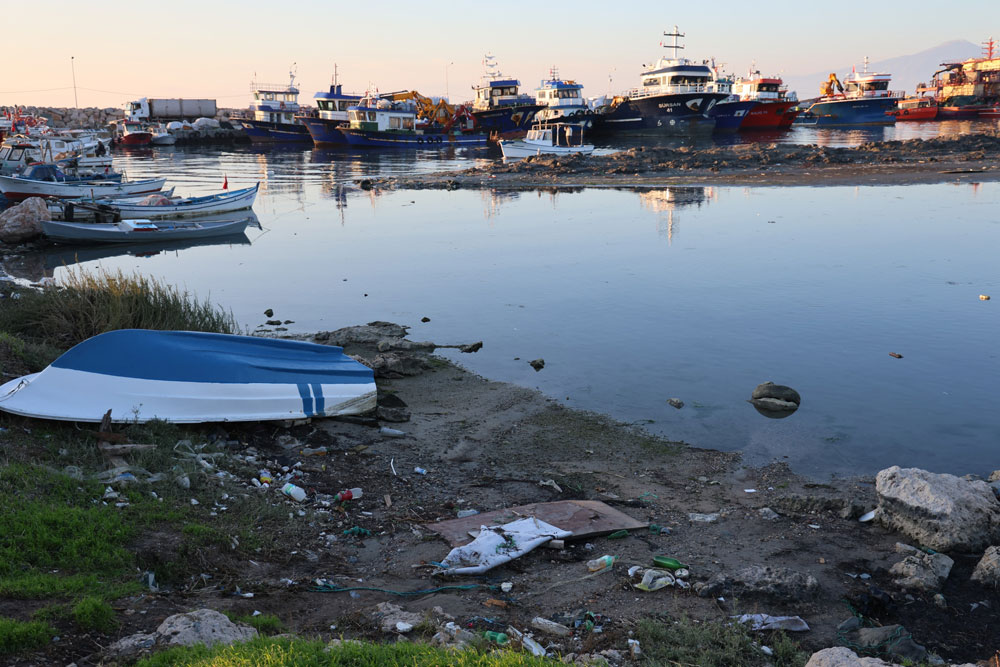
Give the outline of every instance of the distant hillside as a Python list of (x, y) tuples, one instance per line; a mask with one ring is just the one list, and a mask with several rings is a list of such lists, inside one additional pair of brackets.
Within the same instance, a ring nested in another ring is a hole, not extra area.
[[(897, 57), (869, 63), (869, 71), (886, 72), (893, 75), (891, 90), (904, 90), (909, 94), (913, 94), (918, 82), (928, 82), (934, 72), (940, 69), (939, 64), (945, 62), (956, 62), (975, 57), (981, 57), (982, 46), (963, 40), (954, 40), (911, 55)], [(796, 91), (800, 99), (812, 98), (819, 94), (819, 86), (833, 71), (842, 78), (851, 72), (853, 65), (860, 71), (863, 67), (863, 60), (859, 59), (857, 63), (844, 65), (809, 74), (785, 75), (784, 79), (790, 90)]]

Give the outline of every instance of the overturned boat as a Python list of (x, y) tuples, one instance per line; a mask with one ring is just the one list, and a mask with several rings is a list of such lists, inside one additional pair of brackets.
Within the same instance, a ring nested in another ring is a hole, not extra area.
[(25, 376), (0, 385), (0, 410), (24, 416), (66, 421), (99, 422), (110, 408), (113, 422), (141, 423), (156, 419), (179, 423), (280, 420), (365, 413), (376, 407), (376, 390), (372, 370), (343, 354), (342, 348), (289, 340), (197, 332), (137, 330), (119, 330), (97, 335), (73, 347), (40, 373)]

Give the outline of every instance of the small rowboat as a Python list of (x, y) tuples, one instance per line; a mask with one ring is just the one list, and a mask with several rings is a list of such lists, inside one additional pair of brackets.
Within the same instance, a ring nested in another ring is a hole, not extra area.
[(22, 200), (31, 197), (53, 197), (67, 199), (110, 197), (119, 197), (157, 192), (161, 190), (167, 179), (148, 179), (135, 181), (109, 182), (53, 182), (6, 176), (0, 176), (0, 192), (7, 198), (13, 200)]
[(592, 153), (595, 145), (583, 143), (583, 125), (568, 123), (541, 123), (532, 127), (523, 140), (500, 140), (499, 144), (504, 158), (522, 158), (539, 155), (564, 155), (577, 154), (588, 155)]
[(343, 354), (342, 348), (289, 340), (197, 332), (134, 330), (117, 330), (95, 336), (70, 349), (40, 373), (25, 376), (0, 385), (0, 410), (30, 417), (69, 421), (98, 422), (110, 408), (112, 422), (142, 423), (155, 419), (178, 423), (281, 420), (365, 413), (376, 407), (376, 390), (372, 370)]
[(259, 183), (253, 187), (205, 196), (173, 199), (151, 195), (157, 201), (145, 202), (136, 198), (124, 199), (120, 198), (95, 201), (73, 202), (62, 203), (62, 211), (63, 219), (71, 222), (75, 220), (105, 217), (109, 214), (117, 219), (127, 219), (131, 218), (144, 219), (179, 218), (231, 212), (252, 208), (259, 189)]
[(253, 217), (247, 216), (238, 218), (183, 220), (163, 220), (157, 221), (133, 219), (110, 223), (81, 223), (50, 220), (41, 222), (43, 232), (50, 240), (63, 243), (128, 243), (209, 238), (242, 234)]

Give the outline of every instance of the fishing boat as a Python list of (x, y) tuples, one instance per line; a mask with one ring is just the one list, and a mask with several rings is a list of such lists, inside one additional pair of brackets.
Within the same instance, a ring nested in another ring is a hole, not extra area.
[(829, 126), (884, 125), (894, 124), (896, 118), (891, 112), (895, 110), (898, 100), (903, 97), (903, 93), (888, 90), (892, 74), (868, 72), (868, 57), (864, 61), (864, 68), (862, 72), (854, 71), (844, 79), (843, 85), (835, 73), (831, 73), (828, 80), (821, 85), (821, 96), (811, 102), (805, 110), (796, 118), (795, 122), (804, 125)]
[(979, 116), (983, 118), (993, 119), (994, 118), (1000, 118), (1000, 104), (996, 104), (998, 105), (980, 111)]
[(40, 165), (56, 171), (56, 181), (32, 179), (18, 176), (0, 176), (0, 192), (9, 200), (20, 200), (32, 197), (52, 197), (69, 199), (109, 197), (119, 197), (157, 192), (161, 190), (166, 180), (162, 178), (115, 182), (109, 179), (102, 181), (67, 181), (63, 173), (51, 165)]
[(112, 166), (112, 158), (107, 146), (94, 135), (67, 132), (67, 133), (36, 138), (20, 135), (7, 137), (0, 145), (0, 174), (9, 175), (22, 172), (34, 163), (64, 163), (68, 168), (79, 173), (102, 174)]
[(492, 54), (486, 54), (483, 60), (484, 72), (478, 85), (474, 86), (475, 94), (471, 107), (477, 128), (495, 138), (504, 137), (523, 136), (534, 121), (535, 114), (544, 107), (529, 95), (519, 93), (520, 80), (502, 75), (495, 58)]
[(74, 200), (56, 202), (52, 205), (59, 208), (61, 219), (70, 222), (97, 217), (104, 218), (110, 215), (115, 219), (139, 218), (144, 219), (169, 219), (219, 214), (250, 209), (253, 205), (259, 189), (259, 182), (253, 187), (196, 197), (172, 198), (158, 194), (149, 195), (142, 199), (110, 199), (78, 201)]
[(151, 135), (150, 143), (153, 145), (157, 145), (161, 146), (166, 145), (174, 145), (176, 142), (176, 138), (169, 132), (164, 124), (160, 123), (147, 125), (147, 128)]
[(718, 103), (728, 98), (730, 93), (718, 92), (713, 84), (717, 76), (707, 61), (697, 62), (677, 56), (678, 50), (685, 48), (677, 42), (683, 36), (674, 25), (674, 31), (663, 35), (672, 38), (672, 44), (663, 46), (673, 51), (672, 57), (661, 57), (653, 64), (644, 68), (640, 74), (641, 87), (614, 97), (610, 104), (595, 110), (593, 131), (598, 134), (614, 136), (620, 134), (663, 136), (685, 136), (701, 133), (709, 133), (715, 128), (715, 119), (709, 116), (711, 109)]
[(358, 94), (344, 93), (338, 79), (337, 68), (335, 64), (333, 79), (328, 92), (317, 92), (314, 96), (317, 107), (316, 114), (307, 116), (299, 116), (298, 120), (305, 126), (316, 146), (344, 145), (348, 142), (340, 130), (349, 125), (348, 109), (352, 106), (357, 106), (363, 96)]
[(114, 141), (118, 144), (124, 146), (146, 146), (150, 144), (152, 137), (152, 133), (147, 130), (141, 123), (129, 120), (122, 120), (114, 122)]
[(116, 330), (92, 337), (70, 349), (41, 372), (14, 379), (0, 387), (0, 410), (24, 416), (67, 421), (99, 422), (110, 408), (112, 422), (142, 423), (155, 419), (178, 423), (281, 420), (360, 414), (376, 408), (376, 390), (372, 370), (343, 354), (342, 348), (289, 340), (199, 332), (135, 330)]
[(437, 148), (451, 146), (472, 146), (487, 145), (489, 135), (471, 129), (475, 120), (462, 109), (444, 124), (426, 121), (418, 124), (416, 104), (411, 101), (395, 101), (368, 95), (355, 106), (349, 108), (349, 126), (341, 130), (348, 144), (354, 146), (369, 147), (418, 148)]
[(584, 144), (584, 125), (572, 123), (539, 123), (531, 128), (523, 140), (513, 140), (501, 139), (499, 143), (504, 158), (521, 158), (539, 155), (565, 155), (575, 154), (590, 155), (594, 149), (594, 144)]
[(917, 97), (910, 97), (900, 100), (897, 104), (897, 108), (889, 112), (894, 115), (896, 122), (905, 121), (913, 121), (934, 120), (937, 118), (939, 108), (936, 102), (932, 97), (926, 96), (921, 96)]
[(713, 60), (711, 67), (715, 79), (709, 84), (709, 88), (715, 92), (726, 94), (726, 98), (716, 103), (707, 114), (715, 120), (714, 132), (734, 132), (739, 130), (745, 120), (754, 109), (759, 106), (759, 101), (752, 99), (743, 99), (734, 93), (735, 80), (729, 76), (720, 76)]
[(591, 123), (593, 114), (583, 95), (583, 86), (573, 80), (564, 80), (559, 78), (558, 70), (552, 66), (548, 79), (542, 80), (536, 91), (536, 103), (543, 108), (535, 113), (535, 122), (547, 123), (563, 121)]
[(248, 108), (253, 117), (244, 119), (241, 122), (250, 140), (255, 143), (274, 143), (312, 141), (307, 128), (298, 119), (300, 108), (298, 101), (299, 90), (295, 85), (295, 72), (294, 67), (289, 72), (290, 80), (288, 84), (252, 84), (253, 103)]
[(252, 218), (247, 215), (236, 217), (230, 216), (219, 219), (169, 220), (129, 219), (106, 223), (72, 222), (53, 220), (40, 222), (45, 236), (54, 242), (81, 244), (108, 243), (127, 243), (200, 239), (239, 235), (243, 234)]
[(941, 63), (941, 69), (933, 73), (930, 84), (919, 83), (916, 90), (918, 95), (931, 95), (938, 104), (937, 120), (968, 119), (983, 117), (983, 112), (990, 112), (994, 106), (1000, 103), (1000, 57), (996, 40), (991, 38), (982, 43), (983, 49), (982, 58), (970, 58), (962, 62)]
[(740, 130), (784, 130), (790, 128), (799, 112), (797, 108), (798, 100), (794, 92), (789, 92), (780, 77), (765, 77), (757, 70), (751, 68), (746, 78), (739, 78), (733, 84), (733, 93), (741, 100), (752, 100), (759, 103), (746, 113), (739, 127)]

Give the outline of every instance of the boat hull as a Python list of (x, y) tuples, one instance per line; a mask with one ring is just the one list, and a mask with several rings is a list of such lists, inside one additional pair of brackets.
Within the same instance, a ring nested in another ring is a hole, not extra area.
[(251, 218), (247, 217), (239, 220), (220, 222), (186, 221), (162, 221), (155, 223), (155, 228), (143, 229), (131, 229), (117, 223), (85, 223), (54, 221), (45, 221), (41, 223), (43, 232), (49, 239), (57, 242), (86, 244), (103, 243), (145, 243), (165, 241), (200, 239), (239, 235), (243, 234)]
[[(98, 203), (108, 206), (112, 211), (117, 211), (122, 219), (155, 219), (178, 218), (217, 214), (237, 211), (252, 208), (259, 190), (259, 183), (253, 187), (215, 195), (191, 198), (173, 204), (159, 205), (139, 205), (136, 201), (122, 200), (104, 200)], [(80, 208), (80, 216), (85, 215), (86, 211)]]
[(798, 102), (790, 101), (782, 102), (760, 102), (745, 115), (740, 126), (740, 130), (782, 130), (790, 128), (799, 112), (796, 108)]
[(0, 190), (6, 198), (13, 200), (21, 200), (31, 197), (55, 197), (65, 199), (116, 197), (151, 193), (160, 191), (165, 183), (166, 179), (151, 179), (118, 183), (56, 183), (0, 176)]
[(756, 101), (745, 101), (725, 102), (715, 104), (709, 112), (709, 116), (715, 119), (715, 126), (714, 131), (719, 132), (734, 132), (739, 130), (742, 126), (743, 122), (751, 111), (760, 104)]
[(437, 133), (415, 134), (417, 133), (365, 130), (344, 128), (342, 132), (348, 144), (352, 146), (366, 147), (431, 149), (458, 146), (485, 146), (490, 138), (485, 134)]
[(828, 126), (889, 125), (895, 123), (895, 117), (889, 113), (896, 109), (897, 99), (889, 97), (871, 98), (821, 100), (816, 102), (797, 118), (796, 122), (807, 125)]
[(535, 116), (544, 106), (531, 104), (533, 105), (515, 105), (498, 107), (490, 109), (474, 111), (472, 113), (476, 123), (476, 130), (498, 137), (511, 137), (525, 134), (535, 120)]
[(938, 107), (935, 105), (924, 107), (918, 107), (910, 109), (897, 109), (894, 113), (896, 122), (920, 121), (933, 120), (937, 119), (938, 115)]
[(308, 142), (312, 139), (305, 125), (293, 123), (279, 123), (266, 121), (246, 120), (241, 121), (250, 140), (254, 143), (279, 143)]
[(348, 126), (348, 121), (309, 117), (304, 117), (299, 119), (306, 128), (314, 144), (320, 146), (327, 146), (346, 145), (347, 141), (341, 129)]
[(698, 93), (674, 93), (626, 100), (595, 115), (592, 133), (604, 136), (626, 135), (683, 136), (711, 133), (715, 126), (715, 119), (707, 115), (715, 105), (729, 97), (723, 94), (702, 92)]
[(149, 145), (152, 139), (152, 134), (144, 132), (137, 132), (135, 133), (131, 133), (120, 136), (118, 140), (119, 144), (125, 146), (144, 146)]
[(579, 154), (588, 155), (594, 151), (594, 145), (586, 144), (579, 146), (543, 146), (518, 140), (500, 140), (499, 144), (504, 158), (522, 158), (543, 155), (553, 155), (558, 156)]
[(376, 408), (376, 389), (371, 370), (344, 355), (341, 348), (294, 341), (198, 332), (119, 330), (92, 337), (68, 351), (40, 373), (21, 377), (0, 386), (0, 410), (26, 416), (67, 421), (98, 422), (110, 408), (112, 422), (145, 422), (156, 419), (177, 423), (278, 420), (361, 414)]

